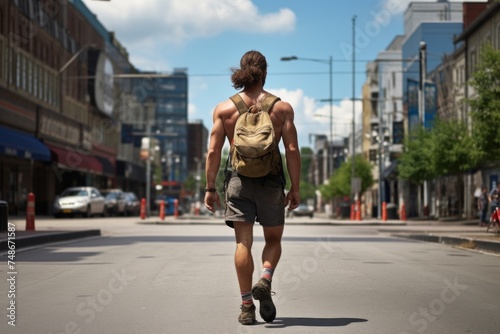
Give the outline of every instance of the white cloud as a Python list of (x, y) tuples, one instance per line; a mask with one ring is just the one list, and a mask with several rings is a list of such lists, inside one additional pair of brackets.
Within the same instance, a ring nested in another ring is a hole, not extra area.
[(157, 44), (165, 42), (182, 45), (192, 39), (216, 35), (228, 30), (233, 31), (242, 31), (250, 33), (266, 33), (287, 32), (295, 29), (296, 15), (289, 9), (282, 9), (273, 13), (259, 13), (258, 9), (251, 0), (144, 0), (125, 0), (106, 2), (84, 0), (85, 4), (95, 13), (98, 13), (98, 19), (105, 24), (107, 29), (121, 32), (117, 38), (130, 48), (142, 47), (148, 49)]
[[(300, 146), (310, 146), (309, 136), (315, 134), (323, 134), (329, 136), (330, 132), (330, 113), (329, 105), (324, 103), (318, 104), (314, 98), (306, 96), (300, 88), (292, 91), (282, 88), (280, 89), (269, 89), (269, 91), (276, 95), (281, 97), (281, 99), (290, 103), (294, 109), (295, 113), (295, 118), (294, 122), (298, 132)], [(352, 111), (353, 105), (351, 100), (347, 98), (338, 103), (333, 105), (332, 111), (332, 132), (334, 140), (350, 136), (352, 132)], [(359, 122), (361, 121), (362, 105), (361, 101), (356, 101), (355, 105), (357, 128), (359, 128)]]

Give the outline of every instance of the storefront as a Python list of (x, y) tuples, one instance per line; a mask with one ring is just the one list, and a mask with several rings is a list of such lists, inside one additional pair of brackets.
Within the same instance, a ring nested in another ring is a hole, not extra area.
[(48, 178), (42, 176), (47, 175), (48, 164), (51, 160), (51, 156), (49, 148), (43, 143), (35, 137), (27, 133), (2, 126), (0, 126), (0, 199), (8, 202), (10, 215), (15, 215), (25, 213), (27, 195), (32, 191), (36, 197), (36, 212), (43, 212), (47, 210), (49, 200), (48, 189)]

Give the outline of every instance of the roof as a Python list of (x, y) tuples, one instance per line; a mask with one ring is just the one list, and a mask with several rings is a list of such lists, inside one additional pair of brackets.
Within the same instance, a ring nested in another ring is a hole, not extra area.
[(471, 23), (459, 36), (454, 39), (455, 44), (465, 40), (467, 38), (486, 22), (489, 19), (500, 10), (500, 2), (493, 2), (490, 6)]

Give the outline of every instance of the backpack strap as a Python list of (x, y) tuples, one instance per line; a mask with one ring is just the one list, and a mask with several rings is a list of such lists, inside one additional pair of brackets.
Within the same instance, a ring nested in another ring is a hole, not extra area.
[[(272, 107), (277, 101), (281, 100), (280, 98), (272, 94), (268, 94), (263, 100), (261, 104), (261, 109), (266, 112), (269, 112)], [(230, 97), (230, 98), (236, 106), (240, 115), (248, 111), (248, 107), (244, 101), (238, 93), (237, 93)]]
[(270, 110), (277, 101), (281, 100), (280, 98), (272, 94), (268, 94), (264, 99), (261, 104), (261, 110), (266, 111), (264, 112), (269, 112)]
[(248, 111), (248, 108), (244, 101), (238, 93), (237, 93), (230, 97), (230, 98), (236, 106), (240, 115), (243, 114)]

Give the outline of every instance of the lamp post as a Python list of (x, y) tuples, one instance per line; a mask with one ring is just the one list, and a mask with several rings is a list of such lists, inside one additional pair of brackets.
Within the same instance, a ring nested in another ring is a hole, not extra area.
[(355, 45), (355, 24), (357, 16), (355, 14), (352, 19), (352, 78), (352, 110), (353, 108), (352, 115), (352, 146), (351, 177), (352, 178), (351, 185), (351, 190), (354, 200), (357, 200), (357, 192), (354, 188), (355, 168), (355, 56), (356, 52)]
[(322, 102), (329, 102), (329, 116), (330, 120), (329, 131), (328, 150), (330, 166), (330, 172), (333, 168), (332, 156), (330, 153), (330, 146), (333, 139), (333, 135), (332, 131), (333, 127), (333, 88), (332, 69), (333, 59), (331, 55), (328, 59), (305, 58), (294, 56), (290, 56), (288, 57), (281, 57), (280, 61), (290, 61), (299, 60), (315, 62), (321, 63), (329, 65), (329, 98), (319, 100)]

